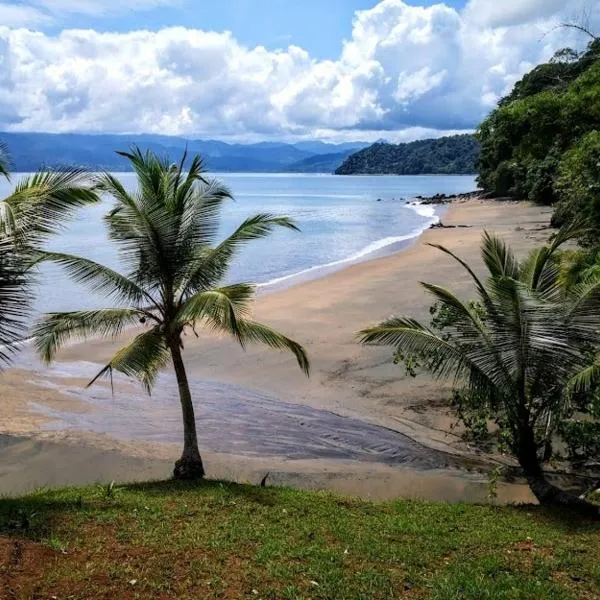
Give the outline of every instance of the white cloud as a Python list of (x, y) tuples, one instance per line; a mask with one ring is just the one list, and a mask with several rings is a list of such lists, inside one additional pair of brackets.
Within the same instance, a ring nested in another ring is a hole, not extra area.
[[(244, 47), (230, 34), (179, 28), (121, 33), (69, 30), (54, 35), (0, 26), (0, 129), (62, 131), (149, 132), (247, 139), (314, 136), (336, 139), (406, 139), (472, 129), (524, 72), (559, 48), (578, 40), (574, 32), (553, 29), (579, 2), (526, 0), (506, 2), (505, 16), (512, 15), (501, 27), (487, 0), (472, 0), (462, 13), (440, 3), (426, 8), (411, 6), (400, 0), (382, 0), (375, 8), (356, 13), (351, 38), (345, 43), (337, 60), (316, 60), (296, 45), (281, 51)], [(75, 4), (75, 0), (43, 0), (49, 3)], [(146, 5), (163, 0), (137, 0), (137, 6)], [(90, 11), (101, 3), (85, 0)], [(118, 3), (104, 1), (105, 8)]]
[(8, 27), (37, 27), (47, 25), (53, 20), (47, 14), (33, 7), (19, 4), (5, 3), (0, 2), (0, 25)]
[(561, 10), (575, 3), (565, 0), (470, 0), (465, 11), (465, 16), (473, 21), (489, 27), (496, 27), (522, 25), (540, 19), (551, 17)]

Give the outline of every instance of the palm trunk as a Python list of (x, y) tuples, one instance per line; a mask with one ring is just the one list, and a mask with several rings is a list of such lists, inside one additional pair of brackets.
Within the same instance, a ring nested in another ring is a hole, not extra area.
[(523, 470), (529, 486), (535, 496), (541, 505), (552, 506), (569, 510), (587, 517), (600, 518), (600, 507), (578, 497), (555, 486), (548, 481), (544, 473), (537, 453), (538, 451), (534, 431), (530, 426), (520, 430), (517, 456), (519, 463)]
[(527, 476), (527, 480), (530, 488), (538, 500), (542, 505), (558, 507), (588, 517), (600, 519), (600, 506), (591, 503), (571, 493), (565, 491), (555, 486), (548, 481), (543, 473), (533, 476)]
[(196, 479), (204, 477), (205, 473), (198, 446), (195, 417), (189, 384), (178, 341), (174, 341), (170, 346), (171, 355), (177, 380), (182, 411), (184, 430), (184, 446), (181, 458), (175, 464), (173, 476), (177, 479)]

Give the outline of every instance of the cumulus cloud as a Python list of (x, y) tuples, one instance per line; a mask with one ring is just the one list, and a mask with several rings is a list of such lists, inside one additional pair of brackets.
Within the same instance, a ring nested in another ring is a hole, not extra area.
[(559, 11), (574, 3), (567, 0), (507, 0), (501, 1), (479, 0), (470, 0), (465, 11), (466, 17), (485, 26), (494, 27), (521, 25), (540, 19), (551, 17)]
[[(239, 139), (320, 137), (334, 139), (406, 139), (472, 129), (524, 72), (565, 45), (577, 43), (575, 32), (554, 29), (579, 3), (553, 0), (507, 0), (501, 3), (474, 0), (461, 12), (441, 3), (428, 7), (415, 7), (401, 0), (382, 0), (373, 9), (356, 12), (351, 39), (344, 43), (337, 60), (315, 60), (305, 50), (294, 45), (279, 51), (242, 46), (231, 33), (178, 28), (120, 33), (102, 33), (91, 30), (66, 30), (54, 35), (10, 27), (0, 27), (0, 128), (14, 130), (142, 132), (235, 138)], [(72, 0), (38, 0), (49, 3), (81, 4)], [(489, 8), (500, 4), (506, 9), (500, 13)], [(147, 5), (164, 0), (136, 0)], [(101, 4), (92, 0), (83, 1), (90, 7)]]

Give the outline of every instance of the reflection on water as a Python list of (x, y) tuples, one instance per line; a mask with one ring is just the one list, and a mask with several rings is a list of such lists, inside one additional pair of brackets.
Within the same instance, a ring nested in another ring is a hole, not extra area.
[[(404, 465), (423, 470), (465, 467), (464, 461), (454, 456), (430, 449), (395, 431), (361, 421), (305, 406), (285, 403), (261, 393), (229, 384), (218, 382), (191, 380), (201, 448), (208, 451), (251, 456), (282, 457), (293, 459), (347, 459), (396, 465)], [(32, 371), (32, 380), (38, 385), (54, 388), (86, 403), (92, 410), (81, 412), (60, 412), (45, 405), (34, 406), (36, 410), (53, 419), (47, 427), (53, 429), (74, 429), (107, 434), (119, 439), (152, 442), (180, 442), (182, 438), (182, 424), (175, 378), (169, 374), (161, 375), (152, 397), (148, 397), (135, 385), (121, 378), (115, 378), (115, 394), (107, 384), (85, 389), (82, 383), (98, 370), (98, 365), (81, 362), (70, 364), (59, 364), (48, 371), (39, 382)]]

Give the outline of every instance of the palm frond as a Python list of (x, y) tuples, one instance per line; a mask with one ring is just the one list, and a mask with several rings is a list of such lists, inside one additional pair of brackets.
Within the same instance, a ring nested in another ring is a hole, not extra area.
[(177, 168), (174, 164), (172, 168), (175, 174), (174, 179), (174, 188), (170, 196), (175, 204), (173, 210), (180, 210), (186, 203), (197, 184), (209, 185), (209, 181), (204, 174), (205, 172), (203, 160), (198, 154), (194, 156), (188, 169), (187, 173), (184, 178), (183, 173), (188, 154), (187, 147)]
[(243, 345), (244, 341), (239, 328), (239, 320), (247, 316), (250, 303), (255, 293), (255, 287), (249, 284), (236, 284), (230, 286), (199, 292), (187, 299), (182, 305), (174, 319), (179, 327), (192, 326), (196, 323), (202, 323), (216, 330), (232, 335)]
[(12, 239), (6, 236), (0, 236), (0, 363), (8, 364), (17, 349), (16, 343), (26, 335), (28, 311), (31, 305), (33, 281), (29, 269), (29, 257), (20, 249), (16, 247)]
[(0, 176), (10, 180), (11, 162), (10, 156), (7, 145), (0, 141)]
[(449, 290), (437, 285), (421, 282), (421, 285), (439, 302), (451, 312), (453, 326), (461, 331), (463, 335), (467, 334), (474, 338), (485, 336), (485, 328), (478, 314)]
[(27, 238), (29, 243), (35, 240), (43, 240), (48, 236), (61, 230), (65, 224), (65, 218), (71, 216), (76, 209), (100, 201), (96, 191), (90, 187), (89, 173), (82, 169), (64, 169), (53, 171), (44, 171), (26, 177), (19, 181), (14, 191), (2, 202), (5, 208), (1, 224), (5, 231)]
[(375, 326), (361, 331), (358, 335), (360, 344), (390, 346), (410, 354), (415, 354), (423, 356), (431, 356), (435, 355), (436, 359), (432, 361), (431, 368), (432, 372), (436, 377), (443, 378), (452, 377), (456, 380), (467, 378), (472, 370), (480, 374), (482, 380), (487, 380), (486, 375), (480, 369), (469, 357), (465, 351), (454, 344), (444, 339), (414, 319), (407, 317), (393, 317)]
[(583, 235), (586, 231), (579, 222), (573, 222), (562, 227), (552, 239), (550, 244), (533, 250), (522, 264), (520, 270), (519, 279), (527, 284), (531, 290), (543, 294), (548, 298), (552, 297), (557, 298), (560, 292), (559, 278), (560, 270), (556, 257), (557, 251), (566, 243)]
[(600, 359), (598, 357), (592, 364), (585, 367), (575, 374), (568, 382), (567, 389), (570, 393), (583, 393), (587, 392), (600, 381)]
[(578, 239), (584, 236), (589, 230), (589, 226), (585, 224), (585, 221), (581, 219), (574, 219), (574, 220), (562, 226), (551, 240), (549, 247), (550, 254), (552, 255), (566, 243), (575, 239)]
[(83, 340), (96, 335), (112, 337), (116, 337), (123, 331), (125, 327), (139, 323), (140, 318), (145, 318), (145, 312), (135, 309), (116, 308), (96, 310), (55, 313), (47, 314), (35, 326), (33, 331), (34, 343), (37, 352), (46, 363), (50, 363), (55, 357), (58, 350), (70, 341), (77, 340)]
[(219, 219), (222, 207), (224, 201), (232, 199), (232, 191), (225, 185), (215, 179), (203, 179), (202, 183), (194, 185), (185, 184), (180, 191), (177, 206), (181, 220), (178, 224), (178, 246), (194, 247), (198, 245), (212, 245), (219, 228)]
[(568, 298), (568, 303), (567, 322), (590, 330), (590, 334), (594, 334), (600, 326), (600, 280), (593, 280), (582, 283), (576, 285), (571, 288)]
[(549, 247), (544, 246), (532, 250), (520, 266), (519, 280), (527, 285), (528, 289), (541, 295), (547, 299), (558, 298), (562, 292), (561, 287), (557, 282), (560, 270), (556, 262), (551, 259)]
[(88, 259), (64, 253), (41, 251), (37, 253), (38, 258), (37, 262), (52, 262), (64, 268), (68, 276), (74, 281), (85, 285), (93, 292), (102, 294), (107, 297), (124, 303), (146, 304), (158, 309), (160, 308), (150, 294), (129, 278), (105, 266)]
[(430, 242), (429, 246), (433, 247), (450, 256), (464, 268), (471, 277), (475, 284), (483, 304), (486, 308), (491, 309), (492, 305), (486, 289), (484, 285), (470, 266), (462, 259), (454, 253), (444, 246), (437, 244), (431, 244)]
[(492, 277), (508, 277), (517, 279), (519, 272), (519, 265), (518, 261), (509, 247), (500, 238), (485, 231), (482, 237), (482, 242), (481, 251), (483, 260)]
[(182, 298), (199, 290), (210, 288), (214, 285), (218, 284), (228, 270), (231, 261), (237, 250), (241, 248), (245, 243), (264, 238), (271, 234), (278, 227), (299, 231), (293, 220), (287, 217), (279, 217), (269, 214), (258, 214), (247, 219), (228, 237), (212, 250), (201, 249), (197, 254), (195, 260), (190, 263), (186, 272), (182, 273), (180, 287)]
[(89, 383), (88, 388), (104, 376), (111, 375), (115, 371), (139, 380), (149, 394), (160, 371), (166, 364), (169, 358), (169, 351), (164, 336), (157, 327), (140, 334), (130, 343), (117, 352), (111, 360)]
[(308, 376), (310, 375), (310, 362), (306, 351), (301, 345), (268, 326), (246, 319), (240, 319), (238, 323), (239, 336), (242, 341), (244, 346), (251, 343), (256, 343), (264, 345), (272, 349), (287, 351), (291, 352), (296, 358), (298, 364), (302, 371)]

